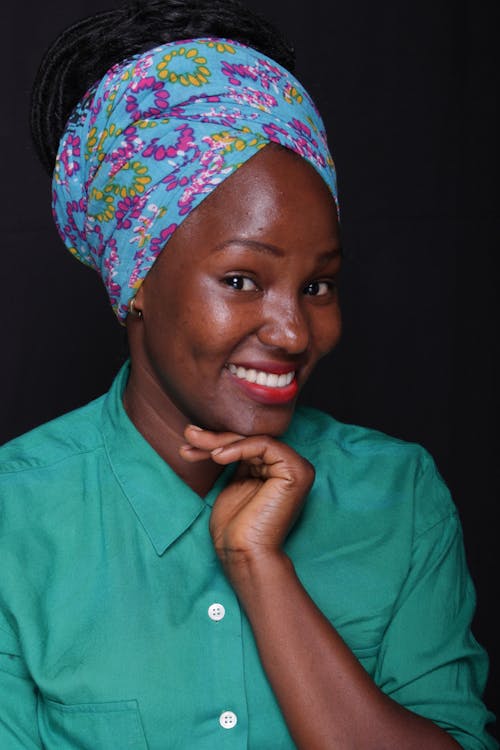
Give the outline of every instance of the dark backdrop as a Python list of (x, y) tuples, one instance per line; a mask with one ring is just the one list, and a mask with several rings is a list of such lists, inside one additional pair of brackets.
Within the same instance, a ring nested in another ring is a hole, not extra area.
[[(338, 349), (319, 369), (303, 398), (344, 420), (372, 426), (429, 448), (453, 493), (463, 521), (469, 563), (479, 593), (475, 633), (491, 654), (492, 667), (486, 700), (500, 714), (499, 687), (497, 514), (499, 466), (495, 406), (498, 341), (496, 314), (497, 283), (492, 270), (499, 237), (498, 78), (495, 0), (334, 1), (254, 0), (248, 4), (268, 14), (296, 44), (299, 76), (317, 101), (325, 119), (339, 175), (346, 260), (342, 291), (346, 331)], [(3, 4), (1, 153), (2, 173), (2, 241), (0, 314), (2, 337), (0, 443), (105, 391), (125, 355), (123, 332), (114, 320), (99, 280), (66, 253), (51, 222), (48, 181), (34, 157), (27, 126), (30, 85), (40, 56), (51, 39), (71, 21), (114, 5), (107, 0), (54, 0), (49, 4), (31, 2)]]

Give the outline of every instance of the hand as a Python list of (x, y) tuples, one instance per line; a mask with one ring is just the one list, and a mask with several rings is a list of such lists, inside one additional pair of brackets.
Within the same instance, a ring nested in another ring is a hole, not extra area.
[(184, 433), (189, 445), (181, 447), (181, 455), (187, 460), (193, 462), (210, 458), (219, 465), (240, 462), (232, 482), (220, 494), (215, 502), (210, 521), (210, 530), (216, 551), (225, 567), (254, 560), (263, 556), (281, 555), (282, 545), (301, 509), (314, 480), (314, 467), (288, 446), (268, 436), (245, 437), (234, 433), (216, 433), (189, 426)]

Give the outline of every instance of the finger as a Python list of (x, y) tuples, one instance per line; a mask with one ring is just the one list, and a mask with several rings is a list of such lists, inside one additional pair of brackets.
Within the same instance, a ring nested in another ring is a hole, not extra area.
[(242, 438), (236, 441), (229, 441), (225, 444), (212, 449), (211, 453), (220, 463), (229, 463), (235, 461), (241, 461), (250, 462), (256, 465), (263, 464), (271, 465), (277, 462), (282, 462), (287, 458), (293, 461), (293, 455), (300, 461), (300, 457), (286, 445), (266, 436), (254, 436), (250, 437)]
[(245, 468), (247, 473), (250, 477), (264, 480), (269, 478), (269, 469), (267, 465), (260, 460), (259, 459), (258, 463), (252, 462), (248, 462), (240, 463), (239, 466)]
[(184, 444), (179, 449), (179, 453), (182, 458), (187, 461), (193, 463), (200, 461), (213, 459), (210, 451), (198, 449), (188, 444)]
[(196, 448), (203, 450), (211, 451), (219, 447), (223, 447), (244, 438), (244, 436), (230, 432), (225, 432), (221, 433), (202, 429), (193, 425), (188, 425), (184, 432), (184, 436), (189, 444)]
[(240, 440), (212, 450), (211, 454), (214, 461), (223, 465), (235, 462), (244, 462), (253, 466), (252, 473), (257, 474), (262, 478), (279, 478), (289, 481), (293, 484), (311, 485), (314, 480), (314, 469), (310, 463), (300, 456), (287, 445), (267, 436), (254, 436)]

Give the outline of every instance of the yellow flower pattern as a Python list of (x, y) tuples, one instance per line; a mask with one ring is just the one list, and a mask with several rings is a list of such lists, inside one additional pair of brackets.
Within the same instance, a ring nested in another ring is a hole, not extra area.
[(57, 227), (72, 255), (100, 272), (118, 319), (125, 321), (129, 300), (178, 226), (213, 189), (271, 141), (297, 152), (320, 172), (336, 200), (335, 170), (327, 146), (323, 123), (307, 93), (290, 73), (258, 51), (224, 39), (210, 38), (168, 43), (136, 55), (110, 69), (77, 106), (71, 116), (61, 142), (53, 180), (53, 206)]
[(190, 48), (182, 46), (178, 49), (174, 49), (165, 55), (157, 66), (158, 76), (161, 80), (168, 80), (171, 84), (179, 83), (185, 86), (194, 86), (198, 87), (208, 82), (211, 74), (207, 64), (207, 59), (199, 54), (197, 48)]

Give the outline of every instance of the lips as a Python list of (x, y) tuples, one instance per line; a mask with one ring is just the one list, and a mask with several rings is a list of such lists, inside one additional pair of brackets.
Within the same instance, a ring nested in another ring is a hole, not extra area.
[(294, 400), (298, 392), (298, 384), (295, 370), (290, 370), (290, 365), (276, 364), (268, 365), (265, 370), (257, 366), (249, 367), (229, 363), (226, 367), (232, 379), (247, 395), (257, 402), (267, 405), (284, 404)]

